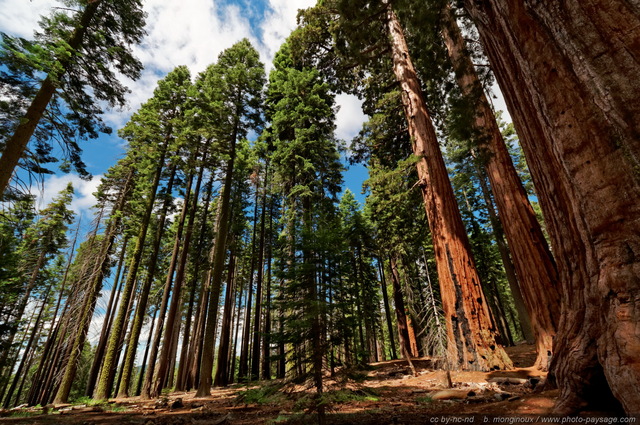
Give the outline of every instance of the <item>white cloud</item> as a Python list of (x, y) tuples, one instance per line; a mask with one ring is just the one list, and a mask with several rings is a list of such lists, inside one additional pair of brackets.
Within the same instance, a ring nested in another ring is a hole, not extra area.
[(82, 180), (77, 174), (66, 174), (58, 176), (54, 175), (45, 179), (43, 187), (39, 190), (33, 192), (37, 196), (36, 205), (37, 209), (43, 209), (51, 202), (54, 197), (58, 196), (59, 192), (66, 188), (67, 184), (71, 182), (74, 188), (74, 196), (70, 208), (78, 215), (82, 214), (85, 217), (90, 217), (92, 213), (88, 209), (95, 204), (96, 200), (93, 194), (97, 189), (103, 175), (96, 175), (89, 181)]
[(50, 10), (55, 6), (59, 6), (61, 2), (54, 0), (4, 0), (0, 9), (0, 28), (3, 32), (29, 39), (32, 38), (34, 29), (38, 27), (38, 23), (40, 16), (49, 14)]
[(299, 9), (304, 9), (315, 5), (316, 0), (268, 0), (271, 11), (267, 12), (261, 27), (263, 33), (262, 40), (261, 53), (263, 57), (267, 62), (267, 68), (271, 69), (271, 63), (277, 51), (286, 38), (296, 26), (296, 17)]
[(362, 110), (362, 101), (357, 98), (356, 96), (348, 94), (340, 94), (336, 96), (336, 103), (339, 107), (339, 111), (336, 115), (336, 136), (348, 142), (349, 141), (358, 134), (362, 127), (363, 122), (367, 121), (367, 117)]

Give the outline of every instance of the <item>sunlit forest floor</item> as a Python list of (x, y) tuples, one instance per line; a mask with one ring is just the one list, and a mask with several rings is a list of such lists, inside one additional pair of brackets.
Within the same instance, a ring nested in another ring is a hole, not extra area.
[[(327, 416), (327, 424), (438, 424), (499, 422), (508, 423), (509, 418), (528, 415), (535, 419), (550, 413), (558, 391), (535, 391), (535, 386), (545, 375), (529, 367), (535, 360), (534, 348), (528, 345), (518, 345), (507, 350), (517, 368), (511, 371), (489, 372), (451, 372), (452, 389), (449, 387), (446, 371), (434, 370), (430, 359), (417, 359), (413, 361), (418, 376), (413, 376), (405, 360), (398, 360), (375, 363), (364, 369), (343, 370), (325, 381)], [(157, 400), (145, 401), (135, 398), (110, 400), (109, 403), (49, 406), (47, 414), (43, 414), (42, 409), (16, 409), (5, 411), (0, 423), (21, 424), (198, 424), (267, 424), (290, 423), (299, 424), (316, 423), (312, 407), (314, 403), (314, 390), (311, 385), (273, 382), (262, 386), (236, 384), (224, 389), (214, 389), (210, 398), (195, 398), (195, 392), (173, 392)]]

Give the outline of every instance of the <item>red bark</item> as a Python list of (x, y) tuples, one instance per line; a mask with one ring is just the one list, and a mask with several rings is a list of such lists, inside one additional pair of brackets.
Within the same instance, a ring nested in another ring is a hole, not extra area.
[(467, 234), (463, 224), (432, 122), (429, 116), (418, 77), (411, 60), (402, 29), (394, 13), (389, 6), (388, 19), (388, 29), (391, 39), (393, 69), (402, 92), (403, 106), (412, 140), (413, 154), (420, 158), (416, 164), (426, 212), (433, 240), (444, 312), (446, 317), (448, 340), (448, 359), (451, 367), (473, 370), (501, 369), (511, 367), (512, 363), (504, 350), (496, 341), (496, 331), (490, 321), (489, 314), (471, 252)]
[(637, 412), (640, 405), (640, 291), (640, 139), (640, 103), (636, 100), (639, 92), (640, 8), (630, 2), (619, 0), (550, 1), (546, 2), (494, 0), (479, 2), (467, 0), (466, 5), (474, 20), (517, 129), (540, 199), (557, 263), (562, 293), (562, 314), (554, 344), (555, 353), (551, 368), (560, 390), (556, 413), (571, 413), (606, 396), (609, 388), (628, 413)]
[(552, 342), (556, 332), (560, 314), (560, 296), (555, 265), (542, 231), (526, 193), (514, 166), (490, 106), (466, 49), (461, 32), (450, 9), (446, 8), (443, 12), (443, 21), (442, 32), (462, 93), (472, 101), (476, 110), (474, 122), (486, 172), (489, 178), (505, 234), (513, 257), (513, 261), (535, 335), (537, 352), (536, 367), (543, 370), (548, 369), (552, 353)]

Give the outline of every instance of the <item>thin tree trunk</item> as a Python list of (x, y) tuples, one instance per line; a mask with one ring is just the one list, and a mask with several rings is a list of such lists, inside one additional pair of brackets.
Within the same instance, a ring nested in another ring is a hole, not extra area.
[(504, 350), (495, 340), (495, 330), (491, 325), (488, 311), (465, 230), (432, 123), (428, 113), (417, 74), (411, 60), (402, 29), (393, 10), (388, 5), (388, 29), (391, 39), (393, 70), (400, 85), (406, 118), (412, 140), (413, 154), (420, 158), (416, 164), (426, 212), (433, 240), (444, 312), (446, 317), (448, 341), (448, 356), (451, 366), (468, 370), (482, 370), (503, 369), (512, 367), (511, 361)]
[[(42, 384), (42, 376), (44, 367), (50, 356), (51, 349), (56, 339), (58, 329), (61, 321), (57, 321), (58, 312), (62, 301), (68, 277), (69, 271), (73, 262), (76, 245), (78, 238), (81, 220), (78, 220), (78, 223), (70, 250), (65, 270), (58, 294), (58, 297), (51, 321), (50, 332), (48, 336), (39, 361), (38, 366), (33, 376), (32, 382), (27, 399), (28, 405), (36, 405), (33, 401)], [(65, 310), (63, 310), (63, 316)]]
[[(120, 363), (120, 359), (123, 352), (122, 352), (127, 340), (129, 339), (125, 331), (128, 327), (134, 312), (134, 305), (135, 293), (130, 299), (128, 308), (127, 313), (123, 327), (123, 331), (119, 339), (115, 365), (116, 367)], [(125, 359), (123, 358), (121, 366), (118, 373), (117, 379), (115, 379), (115, 387), (113, 391), (114, 395), (118, 394), (121, 385), (124, 368)], [(139, 302), (139, 296), (138, 298), (138, 304)]]
[(397, 267), (395, 256), (390, 256), (389, 258), (390, 264), (393, 290), (394, 304), (396, 315), (399, 339), (399, 343), (402, 348), (401, 352), (406, 357), (405, 353), (411, 353), (411, 348), (407, 320), (401, 286), (399, 273)]
[(264, 269), (265, 232), (266, 203), (266, 199), (268, 184), (268, 164), (265, 169), (265, 181), (263, 189), (262, 203), (260, 223), (260, 230), (257, 266), (258, 266), (256, 282), (256, 296), (254, 312), (253, 333), (253, 340), (251, 362), (251, 379), (260, 379), (260, 353), (261, 355), (260, 344), (261, 336), (260, 332), (262, 308), (261, 305), (263, 288), (262, 288)]
[[(245, 317), (243, 322), (243, 326), (241, 352), (239, 363), (239, 370), (238, 377), (243, 378), (247, 376), (249, 371), (250, 354), (249, 349), (249, 342), (251, 338), (251, 316), (253, 289), (254, 276), (256, 252), (256, 242), (258, 211), (258, 202), (259, 186), (256, 186), (254, 205), (253, 224), (253, 231), (251, 243), (251, 257), (249, 275), (249, 281), (247, 290), (248, 294), (247, 300), (245, 304)], [(252, 380), (250, 376), (248, 380)]]
[[(40, 272), (45, 263), (47, 251), (43, 249), (39, 255), (24, 292), (16, 308), (15, 313), (11, 314), (14, 316), (13, 323), (10, 324), (9, 331), (9, 335), (7, 339), (7, 349), (2, 353), (2, 357), (0, 357), (0, 365), (4, 365), (6, 362), (9, 355), (12, 351), (11, 348), (21, 320), (30, 297), (31, 293), (37, 282), (38, 277), (40, 276)], [(13, 363), (11, 363), (9, 369), (13, 368)]]
[(119, 398), (124, 398), (129, 396), (128, 391), (133, 370), (137, 348), (147, 308), (148, 300), (153, 282), (155, 277), (160, 249), (165, 229), (165, 225), (167, 214), (173, 200), (172, 193), (176, 172), (176, 165), (174, 164), (171, 169), (169, 179), (165, 190), (166, 195), (157, 224), (156, 232), (154, 239), (153, 251), (149, 260), (149, 264), (147, 268), (147, 274), (141, 290), (140, 300), (136, 309), (125, 355), (122, 377), (123, 383), (120, 390), (117, 394)]
[(518, 315), (518, 321), (524, 337), (527, 342), (531, 344), (535, 343), (535, 335), (534, 335), (529, 314), (527, 310), (516, 274), (515, 267), (512, 261), (509, 248), (504, 238), (504, 231), (501, 223), (495, 210), (490, 189), (487, 184), (485, 175), (479, 170), (480, 185), (487, 205), (490, 220), (507, 279)]
[(210, 395), (212, 379), (216, 320), (218, 305), (222, 282), (222, 278), (227, 247), (227, 236), (229, 227), (230, 203), (235, 157), (236, 152), (237, 124), (236, 125), (231, 140), (230, 158), (227, 167), (221, 199), (220, 212), (218, 220), (213, 267), (211, 275), (211, 294), (207, 311), (207, 318), (202, 356), (199, 384), (196, 396), (201, 397)]
[(236, 309), (236, 317), (235, 334), (233, 340), (233, 350), (231, 357), (232, 357), (230, 373), (230, 382), (232, 384), (236, 368), (238, 339), (240, 324), (242, 302), (243, 300), (243, 286), (244, 280), (240, 279), (240, 288), (236, 291), (238, 300)]
[[(41, 307), (37, 316), (31, 333), (19, 365), (14, 375), (14, 379), (7, 392), (4, 404), (5, 409), (9, 408), (11, 404), (11, 399), (25, 368), (26, 363), (39, 330), (40, 324), (47, 302), (48, 302), (49, 291), (48, 289)], [(24, 374), (28, 374), (28, 369), (26, 369)], [(28, 329), (25, 329), (25, 336)]]
[[(181, 316), (178, 314), (181, 304), (182, 288), (185, 278), (189, 249), (192, 236), (199, 195), (204, 171), (204, 167), (200, 167), (194, 191), (191, 196), (187, 195), (185, 199), (184, 211), (190, 210), (178, 268), (176, 273), (175, 284), (166, 323), (165, 333), (163, 346), (158, 363), (154, 386), (152, 392), (152, 396), (158, 396), (161, 392), (164, 382), (167, 378), (167, 372), (168, 360), (170, 356), (177, 348), (177, 343), (174, 345), (169, 342), (173, 340), (177, 319)], [(206, 152), (203, 156), (202, 161), (206, 161)], [(186, 193), (189, 194), (191, 183), (190, 183)], [(187, 202), (191, 202), (190, 206)]]
[[(162, 387), (163, 380), (158, 381), (158, 377), (157, 369), (162, 368), (166, 369), (166, 365), (156, 364), (156, 359), (160, 348), (160, 344), (164, 327), (165, 316), (169, 305), (169, 299), (175, 271), (180, 251), (184, 226), (189, 206), (189, 199), (191, 195), (191, 186), (193, 182), (193, 175), (189, 175), (187, 179), (188, 183), (184, 202), (179, 220), (178, 227), (174, 240), (174, 244), (169, 269), (166, 277), (156, 334), (155, 334), (149, 361), (149, 365), (142, 392), (142, 398), (147, 399), (157, 396), (161, 391), (156, 389), (159, 382)], [(169, 342), (171, 334), (167, 337), (166, 331), (164, 337), (165, 344)]]
[(537, 356), (535, 367), (547, 371), (552, 353), (552, 340), (556, 333), (560, 315), (560, 296), (556, 266), (549, 250), (541, 228), (514, 166), (491, 109), (467, 51), (463, 37), (450, 8), (445, 8), (443, 12), (443, 23), (442, 32), (461, 91), (475, 104), (476, 114), (474, 123), (480, 142), (481, 155), (499, 211), (500, 217), (511, 251), (524, 300), (528, 308), (532, 326), (536, 340)]
[(129, 238), (125, 237), (122, 246), (118, 263), (116, 274), (105, 314), (105, 318), (91, 368), (88, 381), (85, 392), (88, 397), (92, 397), (99, 373), (101, 367), (103, 363), (103, 359), (106, 346), (110, 333), (113, 320), (113, 313), (118, 303), (116, 296), (116, 292), (118, 295), (118, 300), (122, 288), (118, 286), (120, 282), (120, 278), (124, 261)]
[(103, 279), (109, 268), (110, 264), (110, 258), (113, 248), (120, 220), (119, 212), (123, 210), (130, 191), (134, 173), (133, 168), (131, 168), (125, 182), (117, 204), (114, 210), (113, 215), (114, 219), (110, 220), (109, 224), (105, 232), (105, 236), (100, 255), (100, 262), (98, 268), (94, 272), (78, 320), (77, 332), (74, 338), (69, 358), (67, 360), (62, 380), (55, 397), (55, 402), (59, 404), (67, 402), (71, 388), (77, 369), (78, 363), (86, 337), (91, 318), (94, 310), (96, 301), (102, 287)]
[(380, 277), (381, 286), (383, 297), (383, 301), (384, 305), (386, 322), (388, 330), (391, 349), (392, 359), (398, 359), (396, 348), (392, 322), (389, 304), (386, 281), (385, 277), (383, 263), (379, 257), (377, 261)]
[[(267, 245), (268, 249), (266, 286), (265, 297), (265, 317), (263, 334), (262, 371), (262, 379), (267, 380), (271, 380), (271, 354), (270, 350), (271, 340), (271, 276), (272, 250), (273, 218), (273, 200), (271, 200), (269, 204), (270, 205), (269, 218), (269, 236)], [(265, 193), (269, 187), (265, 183)], [(264, 200), (266, 202), (266, 195)]]
[(143, 379), (145, 375), (145, 371), (147, 366), (147, 362), (153, 334), (156, 321), (156, 317), (159, 309), (155, 308), (151, 321), (151, 325), (148, 336), (142, 363), (139, 374), (135, 393), (137, 397), (140, 395), (142, 387)]
[(234, 280), (235, 262), (235, 251), (232, 247), (229, 259), (227, 284), (226, 286), (224, 307), (222, 319), (218, 353), (218, 360), (213, 385), (216, 386), (226, 387), (229, 382), (229, 361), (228, 363), (229, 354), (233, 304), (235, 279)]

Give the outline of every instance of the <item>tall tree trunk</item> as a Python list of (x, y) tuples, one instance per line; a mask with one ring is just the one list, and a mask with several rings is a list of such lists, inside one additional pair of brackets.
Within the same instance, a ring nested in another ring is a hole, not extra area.
[[(28, 405), (34, 405), (39, 403), (33, 401), (41, 388), (43, 379), (44, 368), (50, 357), (52, 347), (55, 342), (60, 325), (58, 318), (59, 309), (61, 305), (67, 282), (69, 271), (72, 265), (80, 228), (81, 220), (78, 220), (78, 223), (70, 250), (65, 270), (58, 294), (58, 298), (51, 319), (50, 331), (41, 354), (39, 362), (33, 377), (27, 400)], [(63, 311), (63, 316), (66, 309), (66, 307)]]
[(610, 389), (627, 412), (636, 412), (640, 402), (640, 280), (640, 173), (640, 104), (637, 100), (640, 84), (637, 74), (640, 63), (636, 53), (640, 40), (640, 7), (634, 2), (615, 0), (555, 1), (546, 2), (490, 0), (483, 2), (464, 1), (474, 20), (515, 124), (538, 194), (557, 263), (562, 296), (562, 314), (554, 344), (551, 372), (561, 390), (555, 412), (564, 414), (574, 412), (586, 404), (604, 399)]
[(110, 257), (112, 252), (120, 221), (120, 217), (119, 212), (123, 211), (126, 202), (130, 193), (134, 172), (132, 167), (127, 176), (117, 204), (113, 210), (112, 217), (107, 227), (99, 256), (100, 260), (91, 278), (90, 284), (82, 306), (80, 314), (77, 318), (78, 322), (76, 334), (71, 345), (71, 352), (66, 362), (63, 376), (55, 397), (55, 403), (63, 403), (67, 402), (72, 383), (75, 377), (79, 360), (86, 337), (91, 318), (94, 310), (96, 301), (102, 287), (103, 279), (110, 267)]
[(265, 181), (263, 190), (261, 216), (257, 266), (258, 266), (256, 282), (256, 296), (254, 312), (252, 353), (251, 360), (251, 378), (256, 380), (260, 378), (259, 370), (260, 368), (260, 344), (261, 336), (260, 332), (262, 308), (261, 306), (263, 289), (262, 288), (264, 269), (265, 232), (266, 203), (266, 199), (268, 184), (268, 164), (265, 169)]
[[(128, 397), (128, 391), (133, 370), (139, 340), (147, 308), (148, 300), (153, 282), (155, 277), (159, 253), (165, 229), (165, 224), (168, 211), (173, 199), (171, 194), (176, 174), (176, 165), (174, 164), (171, 169), (169, 179), (165, 190), (166, 195), (157, 224), (156, 232), (154, 239), (153, 251), (149, 259), (149, 264), (147, 268), (147, 274), (141, 290), (140, 299), (136, 309), (132, 326), (127, 345), (123, 367), (122, 380), (123, 382), (117, 395), (120, 398)], [(149, 340), (146, 347), (149, 348)]]
[[(182, 242), (182, 236), (189, 207), (189, 199), (191, 196), (191, 189), (193, 181), (193, 176), (191, 173), (187, 178), (187, 185), (185, 199), (179, 219), (177, 232), (174, 238), (174, 244), (169, 268), (166, 277), (156, 334), (155, 333), (149, 361), (149, 367), (146, 375), (142, 393), (142, 397), (146, 399), (157, 396), (156, 390), (158, 380), (154, 379), (157, 375), (157, 369), (166, 366), (161, 366), (159, 362), (156, 365), (156, 360), (160, 346), (169, 302), (174, 275), (181, 250)], [(164, 343), (168, 343), (170, 340), (165, 332)], [(162, 385), (162, 380), (159, 384)]]
[(253, 290), (256, 250), (256, 240), (258, 217), (258, 205), (259, 187), (257, 184), (255, 194), (253, 228), (251, 243), (251, 257), (249, 275), (249, 279), (247, 291), (248, 293), (247, 300), (245, 304), (245, 316), (243, 324), (241, 351), (239, 362), (239, 367), (238, 378), (243, 378), (247, 376), (249, 372), (250, 353), (249, 350), (249, 342), (251, 338), (251, 317)]
[[(151, 319), (151, 324), (144, 353), (143, 355), (143, 359), (138, 378), (135, 394), (136, 396), (140, 395), (142, 388), (143, 379), (145, 375), (146, 367), (153, 334), (156, 321), (156, 317), (158, 313), (159, 309), (156, 308)], [(131, 338), (128, 340), (131, 341)]]
[[(271, 342), (271, 276), (272, 250), (273, 220), (273, 199), (269, 203), (269, 236), (267, 245), (268, 249), (266, 286), (265, 295), (265, 317), (263, 334), (262, 371), (262, 379), (267, 380), (271, 380), (271, 352), (270, 348)], [(265, 184), (265, 193), (269, 188), (269, 186)], [(266, 202), (266, 195), (264, 200)]]
[[(201, 284), (200, 288), (195, 317), (196, 319), (193, 326), (191, 326), (191, 313), (188, 314), (183, 345), (178, 373), (178, 381), (176, 385), (176, 390), (185, 390), (193, 388), (195, 384), (195, 379), (191, 379), (191, 369), (199, 364), (195, 348), (202, 344), (202, 339), (200, 330), (203, 326), (202, 321), (204, 289), (205, 284)], [(209, 206), (211, 201), (213, 190), (213, 177), (211, 177), (206, 186), (206, 191), (201, 222), (200, 234), (196, 251), (199, 253), (203, 252), (206, 241), (207, 234), (206, 230), (209, 213)], [(192, 285), (192, 294), (195, 294), (200, 276), (200, 270), (204, 262), (204, 256), (198, 255), (195, 262), (191, 285)], [(191, 331), (191, 327), (193, 327), (193, 334)]]
[[(0, 365), (4, 365), (6, 362), (9, 355), (13, 352), (12, 347), (15, 336), (18, 331), (24, 312), (29, 300), (32, 291), (36, 284), (42, 268), (45, 264), (47, 251), (43, 249), (38, 256), (36, 263), (27, 283), (25, 290), (13, 314), (14, 317), (13, 322), (9, 326), (9, 334), (6, 344), (7, 348), (2, 354), (0, 358)], [(14, 364), (12, 363), (4, 369), (9, 369), (9, 375)]]
[[(115, 357), (116, 360), (114, 364), (116, 369), (118, 369), (118, 375), (114, 382), (115, 383), (115, 387), (113, 391), (114, 395), (118, 394), (121, 385), (124, 368), (125, 359), (123, 357), (122, 363), (119, 369), (117, 367), (120, 362), (121, 355), (129, 336), (130, 332), (127, 334), (126, 330), (129, 326), (134, 312), (134, 307), (136, 296), (136, 294), (132, 294), (134, 295), (129, 299), (129, 303), (123, 326), (123, 330), (118, 341), (117, 351)], [(139, 295), (137, 300), (139, 304)], [(137, 286), (137, 283), (134, 285)]]
[(556, 267), (539, 224), (514, 166), (491, 109), (468, 53), (460, 30), (451, 9), (446, 7), (443, 11), (443, 21), (442, 32), (455, 72), (457, 81), (463, 94), (473, 103), (476, 110), (474, 125), (478, 136), (481, 160), (484, 164), (498, 208), (500, 218), (512, 253), (517, 275), (528, 310), (536, 341), (537, 357), (535, 366), (542, 370), (547, 370), (552, 356), (552, 340), (556, 333), (560, 315), (560, 294)]
[(56, 71), (46, 77), (19, 124), (10, 139), (6, 141), (0, 160), (0, 197), (5, 192), (15, 168), (22, 157), (30, 139), (43, 115), (57, 88), (55, 84), (68, 70), (76, 55), (74, 51), (79, 49), (89, 26), (102, 1), (96, 0), (87, 3), (79, 22), (67, 43), (68, 47), (73, 51), (66, 55), (62, 55), (57, 60)]
[(504, 350), (495, 340), (496, 331), (491, 325), (489, 314), (471, 252), (469, 243), (431, 120), (428, 114), (419, 80), (411, 60), (402, 29), (393, 10), (388, 5), (388, 29), (391, 39), (393, 70), (400, 85), (405, 114), (412, 139), (413, 154), (420, 158), (416, 164), (426, 212), (433, 240), (444, 312), (446, 317), (448, 341), (448, 355), (450, 366), (469, 370), (483, 370), (502, 369), (512, 367), (511, 361)]
[(388, 330), (390, 344), (391, 346), (391, 359), (398, 359), (396, 348), (392, 322), (389, 304), (388, 295), (383, 263), (379, 257), (377, 261), (380, 277), (381, 286), (383, 297), (383, 301), (384, 305), (386, 322)]
[(411, 353), (411, 348), (405, 307), (401, 287), (400, 277), (397, 266), (397, 261), (394, 255), (389, 257), (391, 272), (393, 292), (394, 304), (396, 315), (399, 338), (399, 342), (403, 356), (406, 357), (405, 353)]
[[(125, 236), (121, 249), (117, 267), (116, 274), (111, 290), (110, 296), (105, 314), (105, 319), (103, 324), (99, 341), (95, 352), (94, 357), (90, 371), (85, 393), (88, 397), (92, 397), (101, 367), (103, 363), (104, 354), (109, 337), (113, 320), (113, 312), (118, 303), (119, 296), (121, 292), (120, 278), (125, 258), (126, 248), (128, 244), (129, 238)], [(118, 299), (115, 298), (118, 293)]]
[[(193, 232), (193, 228), (197, 209), (198, 200), (202, 182), (204, 167), (200, 167), (194, 191), (191, 196), (186, 195), (184, 209), (189, 209), (189, 216), (187, 224), (179, 263), (175, 279), (175, 283), (166, 323), (165, 333), (163, 347), (159, 358), (152, 396), (159, 396), (167, 376), (168, 359), (172, 353), (171, 358), (175, 358), (175, 351), (177, 348), (177, 342), (175, 345), (170, 343), (173, 339), (177, 321), (179, 321), (182, 296), (182, 288), (185, 278), (189, 249)], [(203, 156), (202, 161), (206, 161), (206, 152)], [(186, 194), (190, 193), (190, 183)]]
[(524, 337), (527, 342), (531, 344), (535, 343), (535, 336), (533, 332), (530, 316), (525, 303), (517, 277), (514, 265), (512, 261), (509, 248), (504, 237), (504, 231), (501, 223), (495, 210), (490, 188), (488, 186), (484, 172), (478, 167), (480, 185), (487, 208), (491, 224), (503, 265), (518, 316), (518, 321)]
[[(199, 312), (197, 320), (194, 342), (192, 348), (193, 355), (189, 356), (192, 358), (192, 366), (188, 373), (191, 387), (199, 385), (202, 357), (205, 337), (206, 325), (209, 301), (211, 294), (211, 289), (212, 267), (215, 258), (216, 248), (215, 243), (211, 247), (209, 253), (208, 270), (203, 282), (200, 297), (199, 307), (198, 308)], [(218, 201), (214, 230), (213, 234), (215, 235), (219, 232), (217, 226), (220, 222), (221, 208), (222, 203)], [(215, 322), (213, 327), (214, 341), (215, 339)], [(215, 301), (217, 306), (218, 300)], [(220, 294), (218, 291), (218, 298)]]
[(232, 314), (233, 308), (235, 277), (234, 279), (235, 263), (235, 251), (232, 247), (229, 258), (228, 273), (223, 314), (221, 325), (220, 340), (219, 345), (217, 366), (213, 384), (215, 386), (227, 387), (229, 381), (229, 356), (230, 340), (232, 324)]
[[(14, 375), (14, 378), (7, 392), (4, 404), (5, 409), (10, 407), (11, 403), (11, 399), (15, 390), (24, 371), (24, 375), (28, 374), (28, 367), (25, 371), (25, 365), (31, 353), (34, 341), (39, 332), (40, 324), (47, 302), (48, 304), (49, 291), (48, 289), (47, 291), (37, 316), (31, 333), (19, 365)], [(19, 395), (16, 399), (16, 404), (19, 400)], [(25, 329), (25, 336), (28, 329)]]
[(124, 328), (125, 317), (129, 317), (128, 313), (129, 301), (132, 297), (136, 287), (138, 271), (144, 249), (146, 237), (152, 213), (163, 168), (168, 142), (160, 149), (162, 149), (158, 164), (155, 170), (152, 183), (147, 196), (148, 198), (146, 207), (142, 217), (134, 251), (130, 261), (128, 275), (121, 295), (122, 299), (118, 313), (114, 322), (106, 351), (101, 375), (95, 395), (96, 399), (103, 400), (109, 397), (113, 383), (116, 367), (116, 352), (118, 348), (118, 344), (122, 337)]
[(211, 274), (211, 291), (207, 311), (207, 318), (201, 364), (200, 380), (196, 396), (201, 397), (210, 395), (213, 367), (216, 317), (221, 289), (223, 271), (227, 248), (227, 236), (229, 227), (230, 203), (236, 149), (237, 127), (236, 125), (231, 141), (230, 158), (227, 167), (223, 190), (220, 199), (220, 212), (218, 219), (213, 266)]
[(230, 383), (233, 383), (233, 380), (236, 368), (238, 339), (239, 333), (241, 315), (242, 311), (241, 310), (243, 298), (243, 285), (244, 281), (242, 278), (240, 281), (240, 286), (237, 291), (237, 296), (236, 315), (235, 334), (233, 338), (233, 348), (231, 356)]

